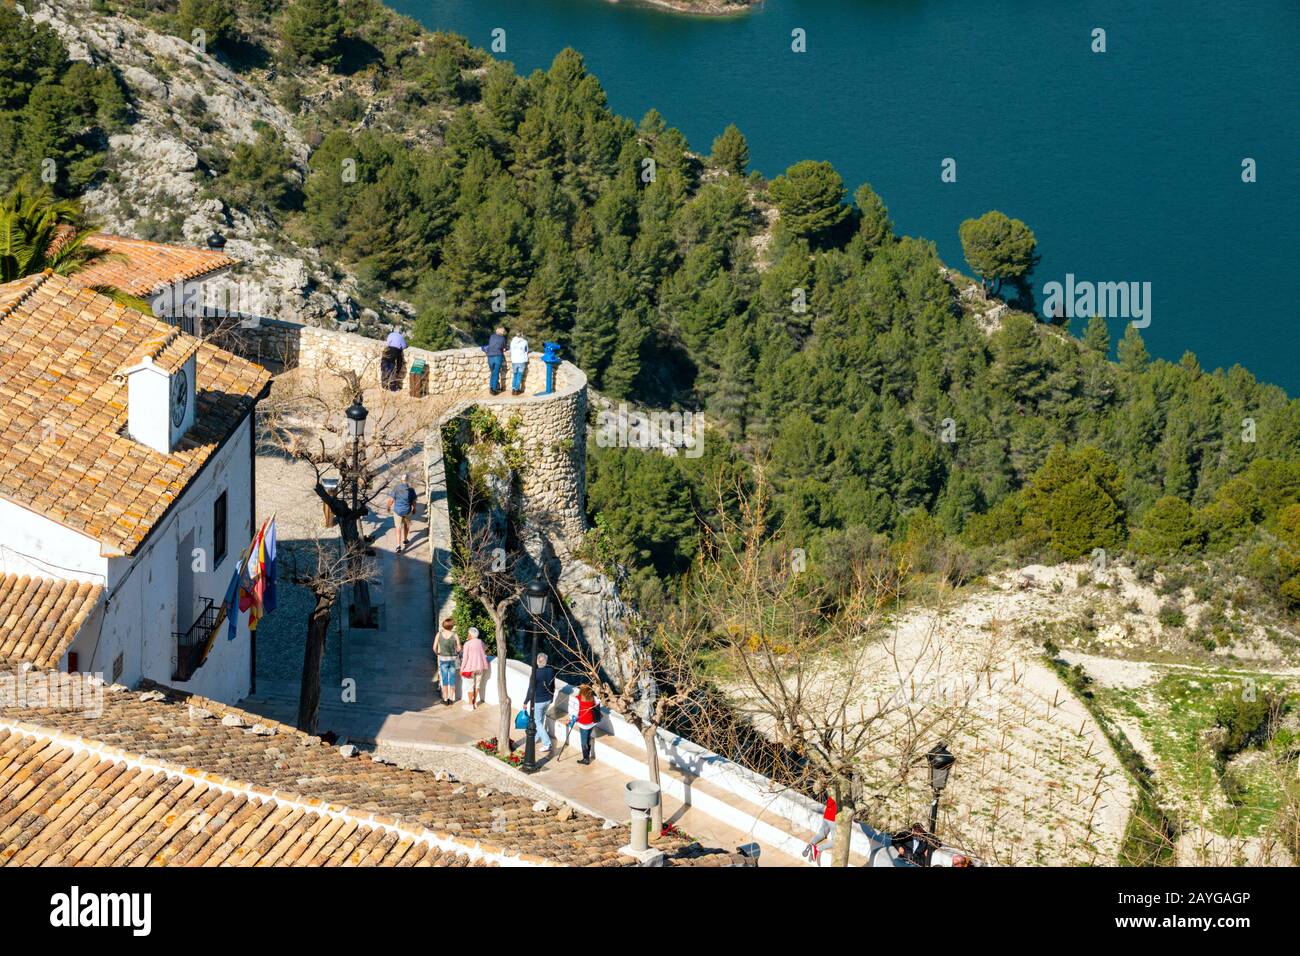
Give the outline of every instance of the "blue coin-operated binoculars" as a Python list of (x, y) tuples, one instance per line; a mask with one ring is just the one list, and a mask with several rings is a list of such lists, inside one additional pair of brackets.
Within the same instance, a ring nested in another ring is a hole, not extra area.
[(551, 394), (554, 390), (554, 382), (555, 370), (562, 361), (560, 354), (561, 347), (558, 343), (550, 342), (544, 342), (544, 350), (541, 360), (546, 366), (546, 380), (545, 389), (537, 394), (542, 395)]

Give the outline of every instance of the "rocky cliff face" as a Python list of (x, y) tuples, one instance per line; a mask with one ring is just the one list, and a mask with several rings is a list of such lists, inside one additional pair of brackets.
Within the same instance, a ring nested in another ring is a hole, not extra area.
[(165, 224), (168, 240), (201, 245), (215, 228), (228, 238), (227, 253), (245, 263), (237, 278), (269, 304), (263, 313), (315, 325), (355, 322), (361, 311), (354, 298), (356, 279), (323, 259), (316, 250), (296, 244), (255, 211), (234, 208), (206, 195), (205, 185), (211, 174), (200, 159), (203, 150), (232, 150), (237, 144), (255, 142), (259, 126), (278, 130), (297, 168), (290, 175), (304, 175), (310, 149), (288, 114), (263, 91), (215, 59), (180, 38), (155, 32), (130, 19), (96, 13), (88, 0), (46, 0), (25, 5), (27, 15), (56, 29), (73, 59), (114, 67), (131, 97), (135, 120), (128, 131), (110, 137), (105, 178), (83, 196), (85, 207), (105, 231), (147, 238)]

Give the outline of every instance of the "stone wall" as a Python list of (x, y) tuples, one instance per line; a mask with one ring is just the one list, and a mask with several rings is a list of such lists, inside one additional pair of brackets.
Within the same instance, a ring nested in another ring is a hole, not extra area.
[[(586, 374), (568, 361), (557, 367), (554, 393), (543, 397), (533, 394), (544, 387), (546, 369), (537, 352), (531, 356), (522, 397), (488, 395), (487, 359), (478, 347), (441, 351), (406, 349), (407, 368), (420, 358), (428, 365), (429, 396), (453, 400), (442, 421), (458, 416), (476, 405), (489, 411), (505, 425), (516, 419), (528, 461), (522, 480), (522, 516), (534, 531), (547, 538), (556, 550), (566, 552), (576, 545), (585, 530), (585, 460), (587, 401)], [(223, 338), (222, 345), (276, 372), (295, 367), (324, 371), (330, 368), (356, 370), (365, 385), (376, 386), (384, 342), (355, 334), (275, 320), (263, 320), (255, 326), (239, 328)]]

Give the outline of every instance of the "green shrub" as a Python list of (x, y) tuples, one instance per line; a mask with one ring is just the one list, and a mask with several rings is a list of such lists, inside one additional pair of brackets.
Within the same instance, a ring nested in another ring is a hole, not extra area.
[(1215, 702), (1214, 715), (1216, 725), (1224, 729), (1225, 735), (1218, 749), (1220, 757), (1225, 758), (1238, 753), (1254, 744), (1267, 742), (1271, 714), (1278, 702), (1275, 696), (1266, 692), (1246, 693), (1245, 688), (1235, 687), (1223, 693)]
[(454, 585), (452, 595), (454, 605), (453, 616), (456, 633), (463, 640), (467, 639), (469, 627), (477, 627), (490, 655), (496, 654), (496, 638), (495, 625), (491, 617), (482, 606), (458, 585)]
[(1133, 546), (1139, 553), (1161, 557), (1196, 554), (1204, 547), (1206, 536), (1190, 506), (1184, 501), (1175, 497), (1167, 496), (1158, 500), (1144, 516), (1141, 527), (1133, 534)]
[(1160, 623), (1165, 627), (1182, 628), (1187, 621), (1183, 610), (1177, 603), (1171, 601), (1162, 605), (1157, 616)]
[(1091, 553), (1095, 548), (1116, 549), (1123, 541), (1126, 533), (1125, 516), (1121, 503), (1120, 478), (1117, 466), (1095, 447), (1084, 447), (1072, 452), (1060, 445), (1053, 448), (1025, 491), (1025, 526), (1033, 537), (1047, 545), (1063, 560)]

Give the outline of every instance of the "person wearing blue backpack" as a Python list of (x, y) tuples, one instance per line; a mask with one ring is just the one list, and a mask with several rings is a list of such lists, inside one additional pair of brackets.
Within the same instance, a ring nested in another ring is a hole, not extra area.
[(410, 482), (410, 474), (403, 474), (391, 490), (388, 502), (389, 509), (395, 517), (398, 533), (398, 544), (395, 552), (400, 553), (408, 546), (410, 533), (410, 523), (416, 502), (416, 493)]

